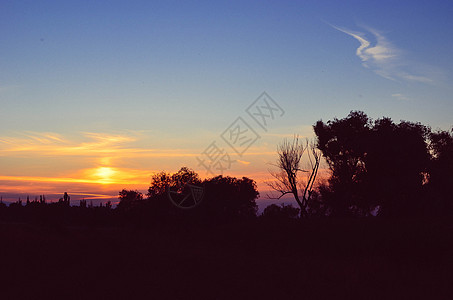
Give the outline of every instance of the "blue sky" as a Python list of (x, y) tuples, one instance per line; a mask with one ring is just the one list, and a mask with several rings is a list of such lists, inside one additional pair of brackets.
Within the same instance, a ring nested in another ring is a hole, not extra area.
[[(0, 1), (0, 183), (0, 193), (18, 192), (24, 182), (40, 179), (33, 187), (39, 189), (56, 178), (78, 179), (91, 178), (87, 185), (75, 187), (64, 181), (57, 187), (79, 192), (93, 190), (101, 194), (127, 184), (129, 179), (115, 181), (117, 185), (98, 187), (95, 176), (113, 179), (116, 175), (128, 173), (143, 177), (143, 182), (149, 182), (148, 174), (158, 170), (176, 171), (182, 164), (198, 169), (195, 157), (223, 132), (265, 90), (286, 111), (284, 116), (276, 121), (249, 153), (271, 153), (282, 137), (294, 135), (311, 136), (310, 126), (320, 119), (344, 118), (351, 110), (362, 110), (374, 118), (388, 116), (396, 120), (418, 121), (436, 128), (449, 129), (453, 124), (452, 88), (453, 4), (449, 1), (232, 1)], [(232, 169), (230, 174), (264, 178), (268, 167), (266, 163), (275, 159), (271, 154), (251, 155)], [(155, 153), (134, 155), (133, 148)], [(146, 189), (146, 184), (139, 185), (134, 178), (130, 185)], [(114, 155), (102, 148), (119, 150)], [(50, 149), (64, 149), (57, 153)]]

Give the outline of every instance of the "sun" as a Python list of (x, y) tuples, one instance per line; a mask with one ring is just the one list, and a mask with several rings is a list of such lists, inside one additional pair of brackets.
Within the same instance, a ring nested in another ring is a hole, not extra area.
[(113, 168), (109, 167), (98, 167), (93, 170), (92, 176), (98, 180), (100, 184), (101, 183), (104, 184), (113, 183), (114, 181), (114, 177), (117, 172)]

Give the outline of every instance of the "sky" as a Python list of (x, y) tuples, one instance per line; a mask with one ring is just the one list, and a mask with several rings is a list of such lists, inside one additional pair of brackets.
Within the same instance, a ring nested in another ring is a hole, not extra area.
[[(114, 200), (122, 188), (146, 191), (152, 175), (159, 171), (175, 172), (182, 166), (191, 167), (203, 177), (221, 174), (255, 179), (264, 199), (278, 143), (297, 134), (302, 138), (313, 138), (312, 125), (317, 121), (346, 117), (351, 110), (362, 110), (374, 119), (386, 116), (397, 122), (403, 120), (420, 122), (435, 129), (450, 129), (453, 124), (452, 86), (453, 54), (453, 1), (93, 1), (0, 1), (0, 194), (4, 201), (14, 201), (19, 197), (45, 194), (49, 200), (57, 200), (66, 190), (75, 202), (83, 198), (98, 201)], [(223, 170), (213, 168), (208, 172), (206, 164), (215, 154), (223, 160)], [(233, 134), (235, 130), (249, 133), (248, 137)]]

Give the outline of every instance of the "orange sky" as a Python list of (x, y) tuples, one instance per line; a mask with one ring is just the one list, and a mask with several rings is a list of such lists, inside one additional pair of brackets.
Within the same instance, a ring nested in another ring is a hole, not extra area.
[[(65, 191), (72, 195), (72, 200), (77, 201), (81, 199), (115, 200), (120, 190), (124, 188), (133, 189), (146, 193), (152, 174), (162, 171), (175, 172), (182, 166), (188, 166), (198, 172), (202, 178), (211, 176), (198, 163), (196, 159), (204, 149), (200, 148), (152, 148), (146, 133), (138, 131), (127, 131), (111, 134), (84, 132), (70, 137), (55, 133), (26, 131), (0, 137), (0, 160), (3, 167), (0, 173), (0, 193), (6, 201), (16, 200), (18, 196), (30, 195), (33, 200), (36, 195), (46, 194), (49, 201), (56, 201)], [(223, 174), (238, 177), (246, 176), (256, 180), (264, 198), (268, 186), (264, 183), (271, 178), (268, 172), (275, 160), (275, 144), (286, 135), (273, 134), (265, 138), (263, 143), (253, 146), (241, 157), (231, 155), (236, 162)]]

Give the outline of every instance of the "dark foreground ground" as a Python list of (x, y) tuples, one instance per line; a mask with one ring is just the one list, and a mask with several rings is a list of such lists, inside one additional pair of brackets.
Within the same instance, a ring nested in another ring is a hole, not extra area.
[(292, 222), (266, 222), (262, 220), (218, 225), (199, 225), (157, 226), (150, 228), (116, 228), (53, 227), (6, 223), (0, 224), (0, 299), (353, 299), (453, 299), (453, 222), (447, 221), (393, 220), (349, 220), (326, 219)]

